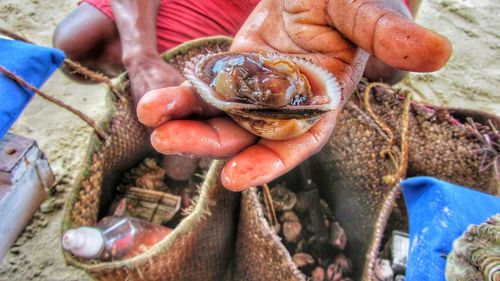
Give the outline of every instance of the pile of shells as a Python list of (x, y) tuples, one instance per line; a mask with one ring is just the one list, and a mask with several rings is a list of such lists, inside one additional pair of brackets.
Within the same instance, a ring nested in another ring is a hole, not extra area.
[(321, 241), (312, 221), (312, 216), (305, 210), (308, 208), (304, 203), (301, 193), (295, 193), (286, 188), (284, 185), (276, 185), (270, 191), (277, 221), (273, 222), (273, 215), (269, 210), (270, 208), (263, 198), (261, 198), (266, 213), (266, 217), (276, 234), (280, 236), (285, 246), (288, 250), (294, 262), (301, 272), (314, 281), (346, 281), (351, 280), (350, 276), (352, 269), (351, 261), (343, 253), (347, 244), (347, 237), (342, 227), (335, 219), (327, 203), (321, 199), (317, 203), (321, 208), (322, 225), (326, 228), (326, 241)]
[(157, 163), (156, 159), (152, 158), (146, 158), (138, 165), (125, 174), (122, 181), (119, 185), (118, 190), (124, 190), (131, 186), (135, 186), (149, 190), (155, 190), (160, 191), (171, 192), (167, 186), (165, 182), (165, 170), (161, 167)]

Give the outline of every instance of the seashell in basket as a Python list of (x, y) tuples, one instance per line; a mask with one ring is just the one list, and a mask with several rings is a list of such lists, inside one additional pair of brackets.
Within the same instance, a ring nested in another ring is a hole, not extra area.
[(264, 138), (278, 140), (294, 138), (304, 133), (318, 121), (323, 114), (338, 107), (341, 99), (341, 89), (336, 79), (331, 73), (307, 60), (298, 58), (275, 54), (265, 54), (225, 52), (196, 57), (187, 64), (184, 70), (185, 77), (195, 88), (198, 93), (205, 101), (228, 114), (241, 126), (253, 133)]
[(451, 281), (460, 280), (482, 280), (495, 281), (500, 280), (500, 214), (496, 214), (484, 223), (479, 225), (470, 225), (466, 231), (457, 239), (453, 242), (453, 248), (447, 259), (446, 272), (446, 279)]

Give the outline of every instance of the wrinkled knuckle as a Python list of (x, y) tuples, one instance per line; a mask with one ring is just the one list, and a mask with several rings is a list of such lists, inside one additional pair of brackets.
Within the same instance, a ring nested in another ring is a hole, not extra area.
[(305, 0), (289, 1), (283, 0), (285, 1), (282, 1), (283, 10), (288, 13), (293, 14), (297, 14), (309, 11), (313, 8), (312, 5), (311, 0)]

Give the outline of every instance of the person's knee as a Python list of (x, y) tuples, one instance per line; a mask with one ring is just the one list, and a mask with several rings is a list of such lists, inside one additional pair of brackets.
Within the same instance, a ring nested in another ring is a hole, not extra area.
[(81, 36), (76, 33), (71, 31), (68, 25), (63, 21), (57, 25), (53, 35), (52, 42), (53, 46), (56, 48), (64, 51), (67, 57), (72, 58), (70, 59), (80, 60), (85, 57), (87, 52), (85, 47), (80, 45), (76, 45), (75, 42), (78, 41), (76, 37)]
[(100, 49), (102, 49), (108, 38), (112, 36), (115, 31), (114, 23), (96, 8), (84, 2), (70, 14), (65, 17), (56, 27), (53, 37), (53, 46), (66, 52), (68, 57), (75, 60), (83, 60), (97, 56)]
[(121, 66), (119, 36), (115, 24), (106, 16), (94, 7), (86, 3), (82, 3), (79, 7), (70, 14), (57, 25), (53, 35), (53, 47), (63, 50), (68, 58), (77, 62), (93, 70), (102, 72), (113, 76), (120, 72)]

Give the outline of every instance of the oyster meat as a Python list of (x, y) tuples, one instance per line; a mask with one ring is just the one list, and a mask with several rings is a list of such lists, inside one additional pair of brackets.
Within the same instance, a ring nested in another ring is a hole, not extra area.
[(225, 52), (195, 58), (186, 65), (184, 72), (186, 79), (193, 85), (200, 96), (207, 102), (231, 116), (238, 124), (251, 132), (264, 138), (278, 140), (294, 138), (304, 133), (319, 120), (322, 114), (338, 108), (341, 98), (341, 92), (340, 87), (336, 79), (331, 73), (307, 60), (275, 54), (264, 54)]

